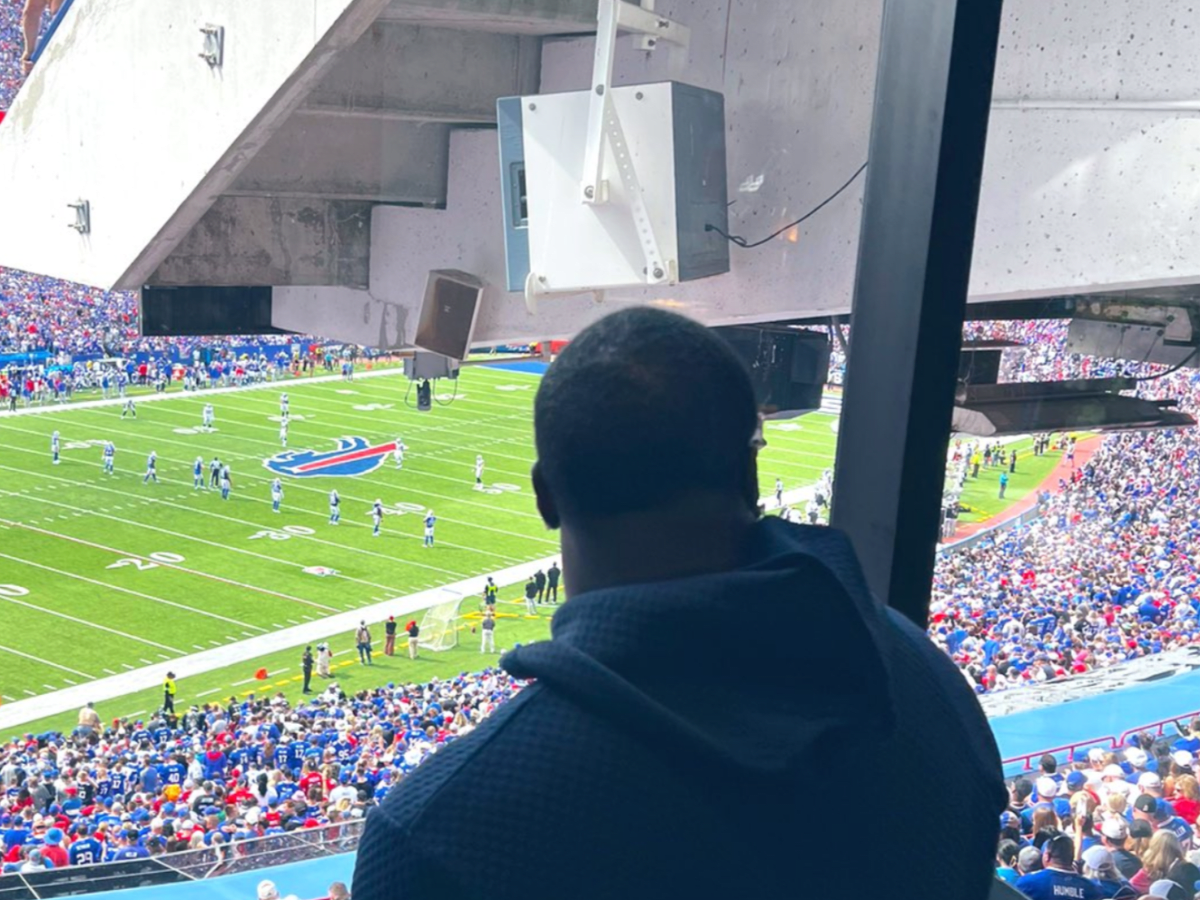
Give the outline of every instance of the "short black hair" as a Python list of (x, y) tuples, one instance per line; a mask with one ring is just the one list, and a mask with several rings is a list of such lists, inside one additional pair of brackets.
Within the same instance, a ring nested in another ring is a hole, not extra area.
[(634, 307), (611, 314), (583, 330), (558, 357), (543, 378), (535, 402), (535, 428), (539, 470), (563, 518), (605, 516), (651, 509), (698, 489), (743, 495), (757, 421), (757, 407), (749, 374), (730, 346), (712, 331), (683, 316), (650, 307)]
[(1009, 839), (1003, 839), (998, 843), (997, 857), (999, 861), (1008, 866), (1015, 865), (1020, 848), (1016, 841)]

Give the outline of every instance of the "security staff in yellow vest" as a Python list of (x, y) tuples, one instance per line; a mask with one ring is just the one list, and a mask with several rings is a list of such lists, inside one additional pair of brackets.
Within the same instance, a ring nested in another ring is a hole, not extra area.
[(168, 672), (164, 680), (163, 685), (164, 696), (163, 703), (163, 708), (164, 712), (173, 714), (175, 710), (174, 703), (176, 692), (175, 674), (172, 672)]

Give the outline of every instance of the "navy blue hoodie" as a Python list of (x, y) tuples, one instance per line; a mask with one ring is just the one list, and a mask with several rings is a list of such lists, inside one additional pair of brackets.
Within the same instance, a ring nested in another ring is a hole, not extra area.
[(1006, 801), (998, 753), (984, 716), (962, 675), (920, 629), (871, 600), (849, 542), (835, 529), (790, 525), (772, 517), (751, 527), (743, 567), (725, 573), (601, 590), (575, 596), (554, 615), (552, 640), (523, 647), (503, 657), (504, 669), (536, 682), (465, 738), (450, 744), (392, 790), (367, 820), (352, 887), (356, 900), (591, 898), (905, 896), (967, 900), (986, 897), (993, 872), (998, 817)]

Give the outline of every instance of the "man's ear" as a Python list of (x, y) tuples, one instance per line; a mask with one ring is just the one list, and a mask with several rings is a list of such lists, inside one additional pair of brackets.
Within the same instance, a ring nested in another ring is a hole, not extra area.
[(552, 530), (559, 529), (561, 522), (559, 512), (541, 470), (539, 462), (535, 462), (532, 466), (531, 477), (538, 510), (547, 528)]

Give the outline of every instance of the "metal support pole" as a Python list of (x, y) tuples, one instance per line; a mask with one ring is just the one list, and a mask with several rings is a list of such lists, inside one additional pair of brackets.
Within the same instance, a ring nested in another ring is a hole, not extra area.
[(927, 618), (952, 409), (1003, 0), (887, 0), (884, 15), (852, 322), (854, 355), (848, 368), (838, 447), (833, 524), (848, 532), (861, 559), (870, 586), (878, 597), (924, 627)]

